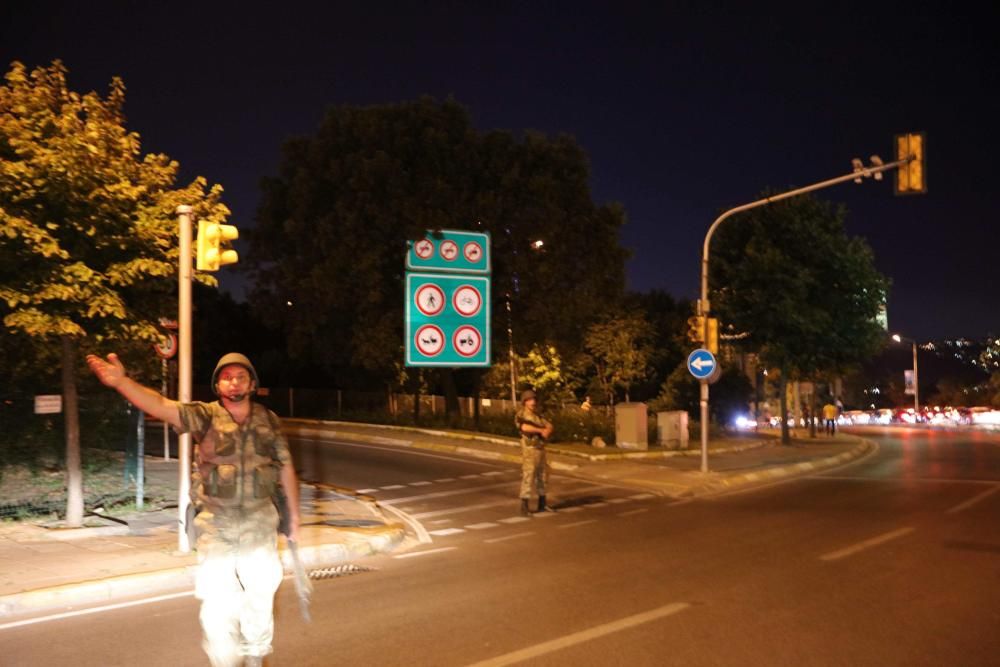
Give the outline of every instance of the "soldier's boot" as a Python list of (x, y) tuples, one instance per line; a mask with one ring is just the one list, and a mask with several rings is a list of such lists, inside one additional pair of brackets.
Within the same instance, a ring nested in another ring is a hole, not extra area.
[(546, 495), (539, 495), (538, 506), (537, 512), (554, 512), (554, 510), (547, 507), (546, 502)]
[(529, 506), (529, 499), (521, 499), (520, 515), (525, 516), (530, 516), (531, 514)]

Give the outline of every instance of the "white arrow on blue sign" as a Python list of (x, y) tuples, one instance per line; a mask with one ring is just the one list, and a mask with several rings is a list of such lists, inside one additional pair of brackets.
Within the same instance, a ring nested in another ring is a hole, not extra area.
[(687, 361), (687, 366), (689, 371), (696, 379), (703, 380), (709, 379), (716, 370), (717, 366), (717, 361), (713, 354), (709, 351), (704, 349), (696, 349), (689, 354)]

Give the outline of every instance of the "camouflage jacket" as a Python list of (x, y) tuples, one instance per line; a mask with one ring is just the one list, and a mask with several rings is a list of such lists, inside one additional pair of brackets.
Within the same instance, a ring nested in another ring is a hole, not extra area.
[(540, 435), (535, 433), (529, 434), (523, 432), (521, 428), (523, 424), (528, 424), (540, 428), (544, 428), (549, 425), (549, 422), (535, 412), (522, 407), (516, 412), (514, 421), (519, 435), (520, 435), (522, 444), (538, 448), (544, 447), (545, 441)]
[(276, 415), (259, 404), (252, 404), (249, 418), (242, 424), (237, 424), (220, 402), (205, 403), (195, 402), (180, 405), (181, 433), (191, 433), (197, 444), (192, 481), (192, 497), (200, 513), (196, 525), (200, 532), (228, 533), (232, 541), (245, 543), (252, 537), (247, 532), (260, 533), (259, 538), (249, 542), (273, 540), (277, 524), (277, 517), (272, 498), (280, 481), (281, 467), (291, 464), (291, 457)]

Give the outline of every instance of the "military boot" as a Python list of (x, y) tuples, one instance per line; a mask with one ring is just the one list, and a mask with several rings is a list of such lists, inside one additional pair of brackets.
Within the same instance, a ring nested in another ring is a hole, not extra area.
[(547, 507), (546, 502), (546, 495), (540, 495), (538, 502), (538, 507), (537, 512), (554, 512), (554, 510)]
[(522, 499), (521, 501), (520, 514), (523, 516), (530, 516), (531, 514), (529, 506), (529, 499)]

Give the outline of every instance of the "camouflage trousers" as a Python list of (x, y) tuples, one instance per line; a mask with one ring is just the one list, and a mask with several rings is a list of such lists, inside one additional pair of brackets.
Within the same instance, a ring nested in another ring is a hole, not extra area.
[(545, 448), (522, 444), (522, 476), (520, 490), (520, 499), (530, 499), (533, 488), (539, 496), (546, 494), (546, 484), (548, 473)]
[(203, 647), (214, 667), (232, 667), (243, 664), (243, 656), (262, 656), (270, 654), (274, 628), (273, 615), (273, 598), (283, 576), (283, 570), (275, 544), (261, 546), (246, 552), (232, 549), (206, 549), (204, 553), (199, 549), (199, 564), (195, 581), (195, 595), (202, 601), (200, 615), (203, 632)]

